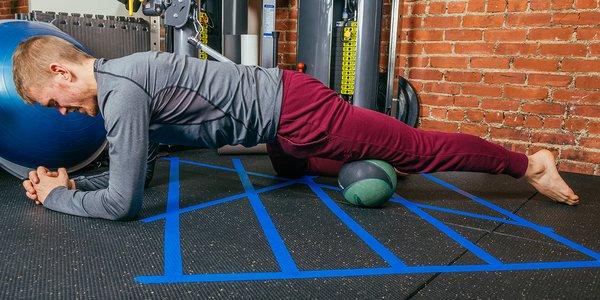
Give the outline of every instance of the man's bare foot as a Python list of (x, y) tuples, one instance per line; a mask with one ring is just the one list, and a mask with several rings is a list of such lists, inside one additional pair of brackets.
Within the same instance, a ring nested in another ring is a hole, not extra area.
[(577, 205), (579, 202), (579, 198), (560, 176), (556, 167), (555, 159), (552, 153), (547, 150), (541, 150), (532, 155), (528, 156), (529, 162), (525, 177), (527, 180), (536, 190), (557, 202), (565, 203), (569, 205)]

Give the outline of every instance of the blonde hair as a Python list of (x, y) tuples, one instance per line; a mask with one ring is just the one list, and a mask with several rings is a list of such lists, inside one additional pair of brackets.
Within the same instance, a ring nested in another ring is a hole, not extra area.
[(52, 77), (49, 65), (56, 62), (82, 64), (88, 59), (93, 57), (81, 51), (71, 43), (63, 39), (54, 36), (43, 35), (30, 38), (19, 44), (13, 55), (13, 77), (17, 92), (22, 97), (24, 101), (30, 104), (36, 102), (29, 94), (29, 89), (40, 87), (48, 83)]

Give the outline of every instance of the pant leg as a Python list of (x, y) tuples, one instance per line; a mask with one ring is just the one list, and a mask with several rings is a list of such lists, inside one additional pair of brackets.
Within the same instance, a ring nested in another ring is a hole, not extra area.
[(277, 174), (284, 177), (295, 178), (306, 175), (333, 176), (337, 176), (344, 162), (340, 161), (317, 157), (297, 158), (285, 153), (277, 141), (275, 141), (267, 144), (268, 155)]
[(380, 159), (391, 163), (397, 170), (408, 173), (452, 171), (472, 171), (496, 174), (503, 173), (518, 178), (524, 175), (528, 163), (526, 155), (510, 151), (500, 146), (471, 135), (455, 133), (431, 132), (413, 128), (395, 119), (383, 114), (351, 105), (343, 100), (334, 92), (315, 79), (305, 74), (289, 71), (284, 71), (284, 95), (277, 139), (284, 153), (297, 158), (320, 157), (344, 162), (363, 159)]

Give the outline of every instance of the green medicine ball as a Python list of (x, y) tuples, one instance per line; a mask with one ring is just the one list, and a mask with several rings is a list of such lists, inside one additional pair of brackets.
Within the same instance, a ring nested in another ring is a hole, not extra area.
[(360, 206), (373, 207), (380, 206), (390, 199), (397, 187), (397, 176), (393, 167), (389, 164), (380, 160), (364, 160), (347, 163), (343, 165), (338, 177), (338, 182), (341, 188), (345, 200), (352, 204)]

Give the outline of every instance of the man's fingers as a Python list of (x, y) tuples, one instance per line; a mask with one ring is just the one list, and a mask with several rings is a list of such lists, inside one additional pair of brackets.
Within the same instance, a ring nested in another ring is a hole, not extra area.
[(58, 176), (62, 178), (68, 178), (68, 176), (67, 172), (65, 168), (59, 168), (58, 171)]
[(35, 187), (34, 189), (32, 182), (30, 180), (26, 180), (24, 181), (23, 182), (23, 186), (26, 191), (27, 192), (31, 194), (36, 194)]
[(36, 171), (38, 178), (41, 177), (47, 177), (48, 175), (49, 170), (46, 168), (42, 166), (39, 166)]
[(34, 201), (38, 202), (37, 200), (37, 196), (36, 194), (32, 194), (28, 192), (26, 192), (26, 196), (32, 200), (36, 200)]
[(32, 183), (36, 184), (39, 183), (39, 178), (37, 174), (37, 171), (30, 171), (29, 174), (29, 179)]

